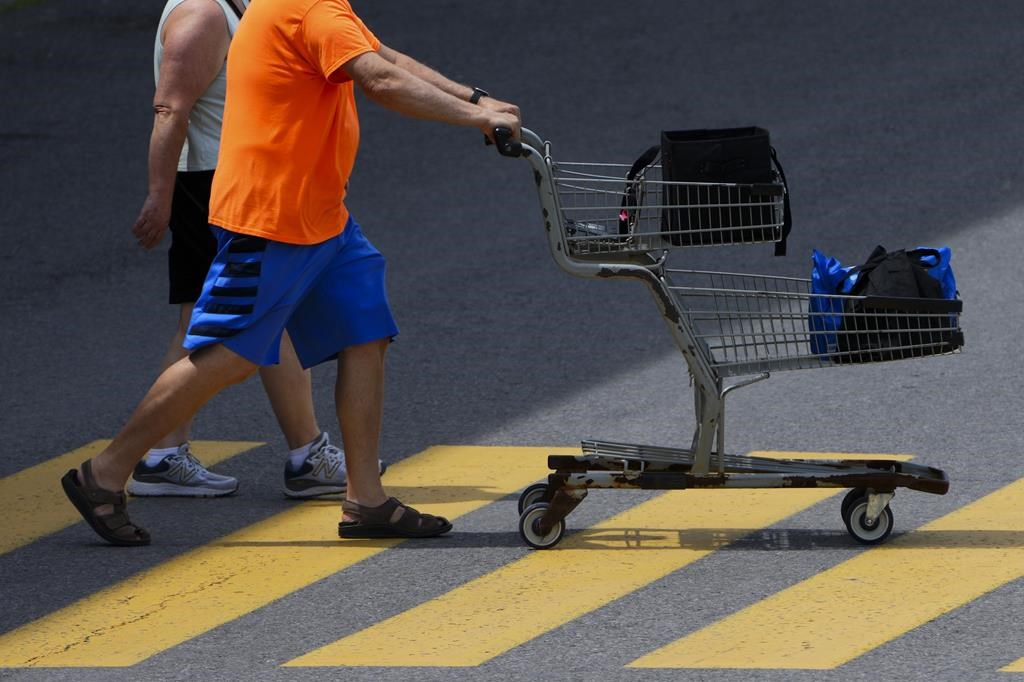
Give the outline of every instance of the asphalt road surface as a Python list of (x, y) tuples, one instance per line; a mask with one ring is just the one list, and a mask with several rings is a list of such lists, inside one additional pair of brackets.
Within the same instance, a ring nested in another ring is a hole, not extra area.
[[(527, 550), (516, 533), (518, 490), (545, 475), (544, 454), (571, 451), (584, 437), (683, 447), (691, 442), (693, 406), (686, 368), (646, 290), (635, 283), (574, 279), (550, 259), (530, 169), (485, 147), (476, 131), (405, 119), (361, 99), (362, 147), (347, 203), (389, 262), (389, 292), (402, 332), (389, 353), (383, 456), (392, 466), (384, 481), (399, 495), (458, 516), (454, 533), (434, 541), (341, 544), (334, 535), (338, 501), (293, 504), (279, 493), (285, 445), (257, 380), (228, 390), (202, 410), (194, 428), (200, 456), (243, 482), (239, 495), (221, 500), (149, 499), (131, 505), (156, 538), (151, 547), (121, 551), (101, 545), (53, 487), (65, 457), (76, 462), (118, 430), (152, 380), (176, 316), (166, 301), (165, 251), (142, 253), (128, 231), (144, 196), (157, 0), (0, 1), (0, 349), (0, 485), (4, 530), (0, 532), (0, 677), (26, 680), (323, 679), (705, 679), (710, 680), (1017, 679), (1024, 671), (1024, 471), (1021, 423), (1024, 184), (1021, 145), (1024, 4), (1017, 2), (708, 2), (362, 1), (355, 7), (383, 41), (458, 79), (521, 105), (526, 125), (550, 140), (556, 159), (629, 163), (668, 129), (758, 125), (769, 128), (789, 178), (795, 223), (787, 258), (773, 258), (770, 245), (676, 251), (674, 263), (721, 270), (808, 276), (812, 247), (856, 264), (876, 246), (950, 245), (963, 302), (964, 353), (915, 361), (778, 374), (729, 398), (729, 451), (904, 454), (949, 473), (947, 496), (902, 492), (893, 503), (896, 529), (886, 546), (865, 550), (849, 540), (838, 516), (838, 497), (795, 491), (594, 492), (568, 519), (568, 537), (550, 553)], [(320, 422), (338, 438), (332, 407), (333, 366), (313, 372)]]

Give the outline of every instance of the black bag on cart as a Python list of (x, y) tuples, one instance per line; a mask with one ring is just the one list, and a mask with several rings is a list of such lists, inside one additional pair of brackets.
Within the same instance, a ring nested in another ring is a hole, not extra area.
[[(663, 131), (660, 146), (652, 147), (634, 163), (628, 174), (620, 232), (628, 232), (628, 208), (637, 205), (636, 186), (631, 182), (661, 155), (662, 181), (692, 183), (733, 183), (747, 186), (734, 188), (695, 185), (683, 186), (663, 185), (662, 229), (672, 246), (691, 246), (721, 244), (776, 242), (775, 255), (785, 255), (787, 237), (791, 228), (789, 196), (777, 183), (787, 184), (767, 130), (757, 127), (742, 128)], [(784, 211), (782, 233), (778, 233), (773, 198), (783, 194)]]
[(834, 358), (835, 362), (856, 363), (902, 359), (950, 352), (962, 346), (964, 341), (957, 316), (963, 306), (960, 300), (947, 300), (941, 283), (927, 272), (933, 266), (926, 259), (933, 257), (936, 264), (940, 259), (938, 250), (925, 248), (887, 252), (883, 246), (877, 246), (864, 264), (850, 269), (844, 280), (856, 274), (857, 278), (847, 294), (866, 298), (846, 300), (841, 323), (837, 331), (838, 354)]

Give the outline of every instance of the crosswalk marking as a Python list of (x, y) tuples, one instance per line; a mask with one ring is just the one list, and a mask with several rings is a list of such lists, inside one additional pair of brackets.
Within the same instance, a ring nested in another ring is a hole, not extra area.
[[(563, 540), (555, 549), (536, 552), (466, 584), (442, 596), (286, 663), (291, 666), (476, 666), (580, 616), (624, 596), (740, 538), (836, 494), (836, 490), (818, 489), (788, 490), (693, 490), (668, 492)], [(778, 455), (830, 459), (837, 455), (806, 453), (773, 453)]]
[(1024, 527), (1024, 478), (920, 528), (868, 551), (724, 619), (631, 662), (633, 668), (717, 668), (830, 669), (843, 664), (907, 632), (1024, 575), (1024, 545), (1019, 541)]
[[(422, 605), (286, 663), (292, 666), (475, 666), (639, 588), (714, 551), (684, 547), (680, 543), (721, 546), (836, 494), (827, 490), (758, 491), (754, 490), (692, 490), (667, 493), (565, 539), (556, 549), (537, 552)], [(815, 459), (912, 459), (905, 455), (757, 451), (750, 455)], [(708, 538), (700, 533), (722, 528), (731, 530)]]
[[(92, 667), (132, 665), (248, 613), (290, 593), (396, 545), (398, 540), (341, 541), (337, 537), (338, 501), (309, 501), (139, 574), (57, 612), (0, 636), (0, 667)], [(434, 447), (390, 467), (384, 479), (388, 492), (426, 512), (457, 518), (544, 477), (549, 448), (467, 447)], [(561, 451), (579, 453), (576, 447)]]
[[(76, 468), (85, 460), (99, 453), (111, 441), (97, 440), (82, 447), (6, 477), (0, 480), (0, 518), (5, 520), (0, 536), (0, 555), (4, 554), (82, 520), (76, 510), (66, 501), (59, 480), (69, 469)], [(210, 466), (263, 444), (258, 442), (224, 441), (192, 441), (193, 449), (206, 465)]]

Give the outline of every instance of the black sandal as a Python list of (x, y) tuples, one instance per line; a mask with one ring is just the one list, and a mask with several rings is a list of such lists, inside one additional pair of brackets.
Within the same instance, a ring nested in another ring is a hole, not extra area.
[(446, 518), (421, 513), (394, 498), (390, 498), (378, 507), (368, 507), (346, 500), (342, 504), (343, 512), (357, 520), (340, 522), (338, 528), (339, 538), (421, 538), (438, 536), (452, 530), (452, 525)]
[[(134, 525), (129, 518), (126, 511), (126, 497), (123, 491), (114, 492), (100, 488), (96, 483), (91, 470), (91, 460), (86, 460), (81, 466), (80, 470), (70, 470), (60, 480), (66, 495), (84, 519), (98, 535), (111, 544), (121, 546), (138, 546), (150, 544), (150, 535), (144, 528)], [(114, 510), (112, 514), (100, 516), (96, 512), (96, 508), (110, 504)]]

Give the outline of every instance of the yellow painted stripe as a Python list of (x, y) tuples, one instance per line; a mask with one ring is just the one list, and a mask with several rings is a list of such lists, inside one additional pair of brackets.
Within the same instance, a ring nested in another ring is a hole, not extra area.
[[(82, 520), (77, 511), (66, 500), (59, 481), (68, 470), (78, 467), (82, 462), (99, 453), (111, 441), (97, 440), (82, 447), (4, 478), (0, 480), (0, 518), (5, 519), (0, 535), (0, 555), (1, 555)], [(222, 441), (192, 441), (193, 450), (205, 465), (210, 466), (263, 444), (258, 442)]]
[[(534, 552), (518, 561), (475, 580), (443, 596), (286, 663), (290, 666), (477, 666), (560, 625), (634, 591), (759, 528), (765, 527), (837, 493), (833, 490), (692, 490), (669, 492), (563, 540), (556, 549)], [(811, 459), (911, 459), (906, 455), (884, 455), (759, 451), (751, 455)]]
[[(340, 515), (338, 501), (309, 501), (137, 575), (55, 613), (0, 636), (0, 667), (131, 666), (398, 544), (398, 540), (338, 540), (337, 525)], [(452, 519), (464, 515), (543, 477), (550, 448), (434, 447), (390, 467), (385, 478), (387, 492), (420, 509)]]
[(399, 615), (288, 662), (287, 666), (476, 666), (565, 623), (628, 594), (757, 529), (770, 525), (836, 493), (828, 490), (693, 490), (668, 492), (563, 540), (555, 549), (538, 551)]
[(1006, 487), (910, 533), (868, 551), (630, 663), (635, 668), (708, 668), (833, 669), (1009, 582), (1024, 577), (1024, 513), (1024, 478)]
[(1015, 672), (1024, 673), (1024, 657), (1015, 662), (1001, 669), (1000, 668), (1000, 672)]

